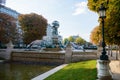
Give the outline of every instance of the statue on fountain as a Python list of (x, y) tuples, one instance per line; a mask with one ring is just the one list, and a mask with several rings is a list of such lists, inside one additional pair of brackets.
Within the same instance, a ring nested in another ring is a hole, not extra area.
[[(51, 47), (53, 50), (61, 50), (62, 47), (62, 37), (58, 34), (59, 22), (58, 21), (53, 21), (52, 25), (51, 25), (51, 33), (49, 33), (49, 35), (51, 34), (51, 37), (48, 42), (51, 41), (51, 44), (49, 44), (49, 46), (51, 46)], [(46, 47), (46, 49), (49, 49), (50, 47)], [(45, 44), (48, 45), (48, 44)], [(46, 42), (46, 43), (48, 43)], [(50, 37), (50, 36), (49, 36)]]
[(52, 24), (53, 33), (52, 31), (53, 36), (57, 36), (58, 34), (59, 22), (58, 21), (54, 21)]

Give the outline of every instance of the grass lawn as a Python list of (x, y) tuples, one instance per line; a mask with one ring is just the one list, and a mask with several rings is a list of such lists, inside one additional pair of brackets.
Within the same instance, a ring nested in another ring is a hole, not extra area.
[(46, 80), (96, 80), (97, 74), (96, 64), (96, 60), (91, 60), (87, 61), (83, 61), (75, 63), (71, 63), (62, 69), (52, 75), (45, 79)]

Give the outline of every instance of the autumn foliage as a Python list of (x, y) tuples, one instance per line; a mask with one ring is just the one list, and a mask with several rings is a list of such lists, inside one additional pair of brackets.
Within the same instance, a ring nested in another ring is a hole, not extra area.
[(101, 34), (101, 28), (102, 27), (98, 26), (94, 28), (91, 33), (90, 38), (90, 39), (93, 44), (99, 45), (102, 40), (102, 34), (101, 36), (102, 32)]
[(0, 42), (3, 43), (8, 43), (10, 41), (15, 41), (16, 36), (15, 36), (17, 33), (16, 26), (16, 22), (15, 24), (16, 21), (17, 20), (12, 17), (6, 14), (2, 13), (0, 13)]
[(23, 31), (23, 40), (25, 44), (28, 44), (35, 40), (40, 39), (42, 39), (43, 36), (46, 35), (47, 20), (41, 15), (35, 14), (36, 13), (33, 13), (29, 14), (23, 14), (19, 16), (19, 20), (21, 28)]
[[(104, 19), (105, 23), (104, 28), (105, 26), (105, 41), (107, 44), (111, 44), (111, 45), (113, 44), (120, 45), (120, 0), (88, 0), (88, 4), (87, 4), (89, 9), (95, 12), (98, 12), (98, 10), (101, 4), (103, 3), (103, 5), (107, 8), (106, 13), (106, 18)], [(97, 43), (95, 42), (100, 40), (97, 40), (98, 38), (97, 34), (99, 33), (94, 32), (97, 30), (93, 30), (90, 37), (91, 37), (91, 41), (94, 43)], [(101, 22), (100, 24), (101, 20), (100, 18), (99, 21), (99, 27), (101, 27)], [(96, 41), (95, 39), (96, 36)]]

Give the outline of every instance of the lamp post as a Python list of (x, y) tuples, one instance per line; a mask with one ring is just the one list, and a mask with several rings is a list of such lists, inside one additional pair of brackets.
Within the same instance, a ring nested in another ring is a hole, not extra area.
[(104, 20), (106, 17), (105, 13), (106, 15), (105, 11), (106, 13), (106, 9), (102, 3), (99, 9), (99, 17), (102, 21), (101, 20), (102, 26), (102, 49), (103, 47), (102, 51), (102, 55), (101, 53), (100, 58), (101, 59), (97, 60), (97, 68), (98, 72), (97, 70), (98, 74), (97, 75), (98, 79), (96, 80), (112, 80), (112, 79), (111, 75), (109, 71), (110, 71), (109, 68), (110, 70), (109, 65), (110, 61), (109, 60), (107, 54), (106, 56), (106, 51), (105, 46), (106, 46), (105, 42), (104, 33)]
[(102, 53), (100, 57), (100, 60), (108, 60), (108, 56), (106, 55), (106, 51), (105, 47), (106, 45), (104, 35), (104, 20), (106, 17), (106, 9), (102, 3), (99, 9), (99, 16), (102, 20), (102, 46), (103, 48)]

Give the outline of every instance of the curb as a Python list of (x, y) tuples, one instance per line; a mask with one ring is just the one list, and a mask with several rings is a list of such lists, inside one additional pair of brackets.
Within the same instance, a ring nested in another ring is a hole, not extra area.
[(63, 64), (59, 66), (55, 68), (54, 67), (51, 71), (50, 69), (49, 71), (42, 74), (30, 80), (43, 80), (49, 76), (53, 74), (64, 67), (68, 65), (69, 64)]

